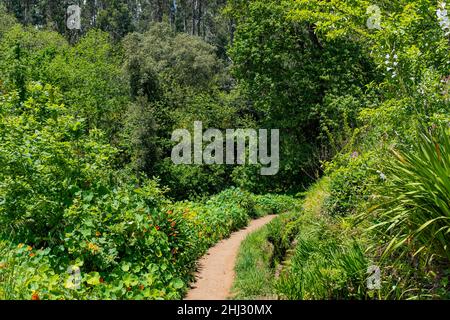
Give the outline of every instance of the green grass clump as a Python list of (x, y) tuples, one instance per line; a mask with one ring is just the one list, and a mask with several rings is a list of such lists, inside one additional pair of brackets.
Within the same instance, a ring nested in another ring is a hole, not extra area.
[(248, 236), (241, 245), (235, 269), (236, 273), (236, 277), (233, 288), (233, 299), (260, 299), (271, 295), (273, 291), (273, 269), (269, 267), (273, 251), (273, 246), (267, 241), (268, 229), (266, 226)]
[(306, 226), (297, 239), (298, 243), (293, 256), (289, 262), (289, 267), (282, 275), (276, 285), (276, 290), (282, 298), (294, 300), (317, 299), (342, 299), (365, 298), (366, 273), (368, 262), (358, 242), (354, 241), (348, 241), (340, 242), (336, 237), (324, 237), (322, 232), (326, 232), (323, 228), (317, 227), (312, 227), (308, 228)]
[(303, 202), (303, 212), (295, 221), (297, 233), (295, 239), (296, 245), (293, 253), (275, 285), (276, 291), (281, 298), (297, 300), (320, 299), (358, 299), (366, 298), (366, 273), (368, 265), (368, 260), (364, 254), (359, 230), (353, 226), (349, 218), (329, 215), (325, 204), (330, 196), (331, 178), (323, 178), (310, 188)]
[(450, 136), (448, 128), (438, 127), (431, 132), (423, 128), (420, 132), (419, 137), (410, 152), (400, 152), (394, 151), (395, 160), (391, 162), (388, 168), (388, 183), (385, 192), (386, 196), (379, 212), (379, 218), (381, 222), (375, 227), (382, 227), (386, 235), (391, 239), (385, 252), (390, 253), (398, 249), (402, 249), (411, 253), (415, 256), (423, 257), (425, 261), (438, 260), (449, 263), (450, 258)]

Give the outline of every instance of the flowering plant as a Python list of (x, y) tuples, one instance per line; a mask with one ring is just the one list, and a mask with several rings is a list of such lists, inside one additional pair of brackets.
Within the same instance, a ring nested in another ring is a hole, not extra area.
[(444, 2), (440, 2), (437, 10), (436, 11), (436, 12), (440, 26), (445, 33), (446, 37), (450, 35), (450, 21), (448, 15), (448, 13), (445, 7), (446, 7), (446, 3)]

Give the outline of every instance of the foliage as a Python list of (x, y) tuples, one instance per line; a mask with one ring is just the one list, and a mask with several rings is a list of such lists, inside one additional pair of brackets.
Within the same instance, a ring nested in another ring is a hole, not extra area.
[(298, 242), (294, 256), (290, 261), (289, 274), (282, 275), (277, 285), (277, 289), (280, 295), (285, 298), (295, 300), (322, 299), (351, 299), (355, 298), (362, 299), (366, 298), (366, 278), (367, 262), (362, 250), (356, 243), (348, 243), (340, 244), (336, 243), (334, 239), (319, 237), (304, 230), (305, 234), (303, 234), (298, 238)]
[(15, 249), (9, 242), (0, 242), (0, 300), (7, 300), (18, 299), (23, 300), (58, 299), (65, 295), (70, 296), (70, 291), (64, 288), (60, 276), (53, 271), (50, 264), (48, 255), (51, 249), (42, 250), (38, 250), (20, 243)]
[[(59, 87), (64, 93), (64, 100), (78, 116), (85, 118), (89, 128), (100, 128), (108, 134), (109, 141), (114, 143), (116, 136), (122, 125), (122, 117), (125, 111), (125, 107), (129, 99), (129, 89), (124, 85), (125, 79), (120, 66), (122, 58), (121, 53), (121, 48), (114, 45), (108, 34), (93, 29), (83, 37), (76, 45), (71, 47), (54, 57), (46, 69), (46, 73), (41, 76), (39, 80)], [(40, 70), (44, 69), (41, 65)]]
[(21, 106), (16, 93), (2, 97), (0, 103), (0, 124), (2, 129), (0, 133), (1, 149), (0, 195), (2, 205), (0, 211), (0, 221), (5, 227), (1, 229), (3, 234), (12, 234), (18, 239), (27, 240), (33, 243), (52, 242), (53, 237), (60, 237), (65, 227), (62, 217), (67, 206), (71, 204), (74, 196), (85, 191), (94, 190), (101, 194), (106, 187), (106, 183), (110, 178), (108, 170), (99, 170), (99, 168), (107, 168), (115, 151), (108, 145), (97, 142), (101, 139), (101, 132), (93, 129), (88, 135), (84, 134), (84, 122), (70, 115), (62, 103), (62, 97), (56, 89), (48, 85), (44, 86), (38, 83), (34, 83), (27, 86), (28, 98)]
[(171, 133), (177, 129), (187, 129), (192, 131), (194, 121), (202, 121), (205, 128), (216, 128), (221, 129), (232, 128), (236, 123), (238, 108), (234, 105), (236, 97), (221, 90), (228, 82), (223, 61), (218, 58), (214, 48), (197, 37), (175, 33), (168, 24), (160, 23), (151, 26), (148, 31), (142, 34), (134, 33), (127, 36), (123, 41), (125, 56), (124, 69), (129, 82), (132, 101), (122, 137), (121, 144), (130, 159), (133, 169), (150, 177), (159, 176), (163, 184), (169, 187), (171, 196), (179, 199), (194, 198), (208, 193), (212, 194), (217, 193), (232, 185), (231, 181), (228, 177), (233, 169), (226, 166), (178, 166), (173, 164), (170, 158), (172, 148), (175, 144), (171, 140)]
[[(276, 185), (281, 191), (297, 192), (304, 190), (305, 186), (320, 173), (319, 160), (329, 160), (334, 153), (327, 151), (334, 142), (327, 139), (340, 131), (343, 116), (347, 116), (349, 125), (356, 126), (356, 116), (359, 108), (369, 100), (364, 95), (364, 85), (372, 80), (377, 74), (373, 72), (373, 64), (360, 44), (352, 39), (346, 39), (339, 42), (321, 38), (315, 31), (313, 23), (299, 19), (293, 21), (292, 12), (297, 6), (297, 1), (229, 1), (227, 12), (238, 21), (233, 45), (229, 52), (233, 62), (232, 71), (239, 84), (252, 102), (251, 111), (260, 126), (280, 129), (281, 138), (280, 153), (280, 173), (268, 182), (263, 178), (257, 179), (256, 183), (272, 191)], [(328, 136), (324, 134), (327, 129), (331, 133)]]
[[(373, 17), (369, 0), (277, 0), (101, 1), (82, 2), (82, 30), (66, 30), (66, 1), (2, 1), (0, 18), (0, 299), (182, 299), (199, 257), (213, 244), (246, 225), (249, 219), (269, 214), (283, 214), (245, 243), (238, 264), (238, 297), (261, 295), (291, 299), (368, 299), (449, 298), (449, 164), (450, 76), (448, 15), (444, 2), (432, 0), (377, 1), (381, 16), (378, 27), (370, 27)], [(171, 133), (176, 129), (192, 129), (193, 121), (202, 121), (205, 128), (280, 129), (280, 173), (273, 177), (258, 175), (259, 166), (182, 166), (171, 163)], [(379, 265), (383, 282), (380, 290), (370, 290), (365, 286), (367, 266)], [(81, 271), (78, 289), (68, 269)], [(300, 207), (297, 199), (281, 193), (296, 194), (304, 199)], [(309, 189), (308, 185), (321, 176), (325, 176)], [(261, 272), (250, 268), (260, 263)]]
[(233, 299), (247, 299), (251, 300), (264, 299), (271, 296), (273, 289), (273, 272), (270, 261), (273, 254), (273, 246), (267, 240), (267, 227), (264, 227), (249, 235), (241, 244), (236, 263), (236, 277), (233, 286)]
[(64, 93), (63, 98), (65, 103), (70, 106), (72, 112), (86, 119), (87, 129), (102, 128), (107, 134), (111, 142), (121, 125), (121, 117), (123, 113), (123, 107), (128, 100), (128, 93), (127, 88), (123, 86), (123, 77), (120, 65), (120, 59), (107, 34), (96, 31), (89, 32), (76, 46), (70, 47), (63, 37), (54, 32), (36, 30), (22, 27), (18, 24), (6, 32), (1, 40), (0, 69), (5, 88), (9, 90), (18, 90), (21, 103), (27, 99), (26, 84), (31, 81), (37, 81), (50, 84), (57, 87)]
[[(284, 234), (284, 238), (288, 237), (288, 241), (284, 240), (284, 252), (277, 258), (283, 261), (284, 266), (279, 277), (274, 284), (274, 292), (282, 299), (306, 300), (313, 299), (361, 299), (374, 298), (376, 292), (368, 290), (366, 286), (367, 270), (369, 259), (363, 249), (366, 245), (366, 238), (359, 227), (354, 225), (351, 218), (332, 217), (326, 213), (326, 200), (330, 196), (331, 182), (332, 178), (326, 178), (319, 181), (310, 188), (302, 204), (300, 214), (292, 215), (290, 223), (281, 223), (279, 227), (279, 233)], [(289, 255), (285, 253), (291, 251)]]
[[(100, 299), (168, 299), (181, 298), (195, 266), (195, 262), (211, 245), (247, 224), (248, 219), (255, 216), (257, 200), (261, 199), (238, 189), (230, 189), (202, 203), (173, 203), (166, 199), (157, 182), (150, 180), (137, 187), (132, 176), (126, 177), (127, 173), (115, 170), (111, 163), (116, 150), (107, 144), (101, 144), (101, 132), (95, 129), (86, 134), (82, 121), (71, 115), (64, 106), (59, 92), (51, 86), (32, 83), (27, 87), (28, 99), (20, 106), (17, 93), (3, 96), (1, 102), (1, 154), (0, 223), (8, 228), (2, 228), (1, 238), (12, 238), (15, 243), (28, 243), (39, 249), (23, 249), (24, 245), (19, 244), (19, 252), (8, 245), (2, 246), (2, 283), (0, 292), (5, 298), (24, 298), (55, 299), (63, 298)], [(79, 289), (66, 288), (68, 276), (66, 272), (70, 266), (79, 267), (82, 273)], [(269, 200), (267, 195), (263, 200), (274, 203), (274, 207), (281, 208), (281, 198)], [(13, 277), (12, 271), (26, 269), (20, 277)]]
[(8, 14), (4, 6), (2, 5), (0, 5), (0, 22), (1, 20), (0, 27), (0, 40), (3, 36), (3, 33), (7, 31), (13, 27), (18, 22), (12, 16)]
[(389, 236), (389, 244), (386, 249), (387, 254), (399, 248), (403, 251), (410, 252), (415, 256), (424, 257), (428, 263), (432, 260), (442, 261), (448, 261), (450, 257), (448, 247), (449, 222), (450, 166), (450, 137), (447, 126), (438, 126), (429, 131), (423, 127), (420, 131), (419, 139), (415, 142), (411, 151), (405, 152), (393, 150), (395, 158), (388, 166), (387, 176), (388, 180), (385, 190), (385, 198), (378, 218), (380, 222), (377, 226), (382, 227)]
[(326, 172), (330, 177), (330, 184), (329, 195), (325, 201), (324, 206), (324, 210), (333, 216), (340, 216), (351, 215), (356, 213), (359, 205), (368, 201), (372, 193), (374, 186), (385, 179), (385, 174), (375, 168), (377, 161), (376, 156), (370, 152), (366, 152), (362, 154), (354, 150), (351, 154), (347, 153), (342, 153), (334, 159), (333, 163), (328, 165)]

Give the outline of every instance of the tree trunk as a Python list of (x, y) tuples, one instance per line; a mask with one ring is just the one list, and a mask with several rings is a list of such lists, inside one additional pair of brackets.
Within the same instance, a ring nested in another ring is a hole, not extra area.
[(198, 10), (197, 15), (198, 13), (197, 20), (197, 35), (200, 36), (201, 36), (201, 32), (202, 14), (202, 0), (197, 0), (198, 2)]
[(163, 14), (163, 0), (157, 0), (156, 2), (155, 19), (158, 22), (162, 22)]
[(230, 45), (232, 46), (234, 42), (235, 25), (235, 22), (233, 18), (231, 19), (230, 20)]
[(191, 0), (193, 1), (192, 8), (192, 35), (195, 35), (196, 31), (196, 16), (198, 0)]

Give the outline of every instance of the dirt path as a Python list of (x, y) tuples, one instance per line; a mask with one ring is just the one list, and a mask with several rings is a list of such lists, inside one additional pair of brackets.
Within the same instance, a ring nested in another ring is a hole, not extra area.
[(235, 275), (234, 268), (240, 245), (247, 235), (255, 231), (271, 221), (276, 215), (271, 215), (251, 221), (248, 227), (239, 231), (235, 232), (227, 239), (223, 240), (208, 250), (207, 254), (199, 260), (199, 270), (196, 275), (196, 281), (192, 288), (188, 293), (184, 300), (224, 300), (229, 297)]

